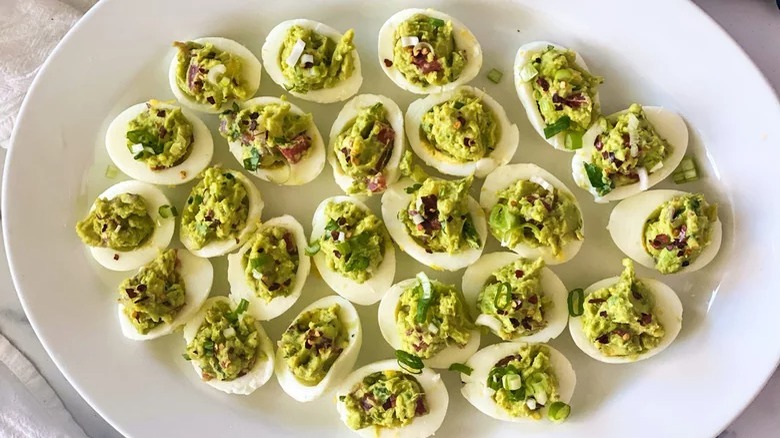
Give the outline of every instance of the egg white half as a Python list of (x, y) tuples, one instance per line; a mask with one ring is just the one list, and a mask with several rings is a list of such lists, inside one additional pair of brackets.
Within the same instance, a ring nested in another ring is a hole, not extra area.
[[(569, 330), (572, 338), (577, 346), (589, 356), (601, 362), (615, 364), (635, 362), (653, 357), (669, 347), (679, 333), (682, 325), (682, 319), (683, 307), (675, 291), (660, 281), (647, 278), (638, 278), (651, 292), (655, 301), (653, 312), (665, 330), (664, 338), (657, 347), (642, 354), (635, 358), (607, 356), (595, 347), (588, 339), (583, 330), (582, 323), (582, 317), (569, 317)], [(584, 291), (585, 303), (590, 294), (600, 289), (606, 288), (618, 282), (621, 277), (611, 277), (592, 284)]]
[(363, 81), (361, 66), (358, 50), (356, 49), (351, 52), (354, 64), (354, 69), (350, 77), (332, 87), (309, 91), (305, 93), (288, 90), (293, 85), (288, 83), (283, 74), (280, 62), (286, 62), (279, 59), (283, 44), (285, 40), (287, 31), (292, 27), (296, 25), (306, 29), (310, 29), (319, 34), (331, 39), (337, 43), (344, 35), (331, 27), (316, 21), (305, 19), (295, 19), (282, 22), (273, 28), (269, 33), (262, 48), (262, 58), (268, 74), (274, 82), (296, 97), (318, 103), (331, 103), (345, 100), (356, 94), (359, 90)]
[[(445, 417), (449, 401), (448, 393), (443, 381), (438, 373), (428, 368), (424, 368), (420, 374), (412, 375), (420, 384), (424, 392), (429, 413), (415, 418), (408, 425), (395, 429), (375, 427), (367, 427), (353, 432), (365, 438), (424, 438), (434, 435), (443, 422)], [(346, 424), (347, 412), (344, 402), (338, 401), (339, 397), (348, 395), (356, 385), (360, 383), (365, 377), (373, 373), (391, 370), (405, 372), (395, 360), (384, 360), (367, 365), (351, 373), (344, 381), (337, 391), (336, 398), (337, 402), (336, 407), (342, 421)]]
[[(499, 166), (508, 163), (514, 155), (518, 146), (519, 136), (518, 127), (510, 122), (502, 106), (484, 91), (468, 86), (461, 86), (444, 93), (432, 95), (417, 100), (411, 103), (406, 113), (406, 132), (410, 145), (416, 154), (427, 164), (446, 174), (464, 177), (473, 174), (479, 178), (485, 177)], [(454, 160), (445, 154), (434, 149), (421, 134), (420, 129), (424, 115), (435, 106), (446, 102), (454, 98), (462, 90), (478, 97), (481, 101), (494, 115), (499, 125), (500, 135), (494, 150), (479, 160), (462, 163)]]
[(290, 325), (294, 324), (303, 313), (320, 308), (327, 308), (335, 304), (340, 305), (339, 318), (347, 330), (348, 344), (334, 362), (325, 376), (317, 385), (309, 386), (299, 381), (288, 367), (281, 348), (277, 349), (275, 361), (275, 372), (280, 385), (285, 392), (299, 402), (308, 402), (318, 398), (343, 381), (352, 369), (357, 359), (362, 343), (362, 327), (357, 311), (349, 301), (339, 296), (328, 296), (316, 301), (302, 310), (293, 320)]
[[(335, 292), (352, 302), (359, 305), (371, 305), (380, 300), (393, 281), (395, 275), (396, 261), (394, 248), (391, 240), (387, 238), (383, 255), (383, 260), (371, 277), (363, 283), (359, 283), (330, 269), (323, 251), (317, 252), (313, 257), (314, 262), (323, 279)], [(317, 242), (325, 232), (326, 221), (325, 210), (329, 203), (349, 202), (374, 215), (369, 207), (355, 198), (347, 196), (335, 196), (323, 200), (316, 209), (312, 221), (312, 231), (310, 242)]]
[[(159, 213), (159, 207), (167, 205), (171, 205), (164, 193), (158, 188), (149, 184), (133, 180), (128, 180), (116, 184), (110, 187), (97, 197), (110, 200), (122, 194), (128, 193), (139, 195), (144, 199), (149, 215), (155, 223), (155, 229), (144, 245), (136, 249), (128, 251), (119, 251), (106, 247), (89, 247), (90, 252), (96, 261), (105, 268), (115, 271), (128, 271), (137, 269), (155, 258), (160, 250), (168, 247), (173, 235), (175, 224), (175, 217), (163, 218)], [(94, 203), (89, 211), (95, 210)]]
[[(518, 163), (499, 167), (487, 177), (481, 189), (480, 204), (488, 214), (498, 201), (498, 193), (505, 189), (519, 180), (528, 180), (532, 177), (540, 178), (546, 181), (556, 189), (569, 195), (579, 210), (583, 221), (583, 235), (585, 225), (581, 208), (576, 198), (566, 185), (548, 171), (534, 164), (528, 163)], [(583, 240), (572, 240), (561, 248), (561, 254), (555, 256), (550, 248), (541, 246), (536, 248), (523, 244), (519, 244), (510, 249), (523, 257), (533, 259), (542, 257), (547, 265), (561, 264), (570, 260), (578, 253), (583, 243)], [(506, 247), (505, 242), (500, 242), (502, 246)]]
[[(623, 253), (638, 263), (648, 268), (655, 269), (655, 262), (651, 255), (647, 253), (643, 245), (645, 221), (659, 206), (675, 197), (688, 194), (687, 192), (672, 190), (650, 190), (628, 198), (618, 203), (612, 211), (607, 228), (614, 242)], [(701, 269), (713, 260), (719, 251), (722, 240), (722, 222), (718, 219), (712, 224), (712, 232), (710, 244), (705, 247), (697, 258), (688, 266), (682, 268), (676, 273), (691, 272)]]
[[(248, 49), (239, 43), (230, 39), (219, 37), (204, 37), (192, 40), (197, 43), (203, 44), (210, 43), (218, 50), (232, 54), (240, 59), (242, 67), (241, 73), (244, 80), (248, 87), (250, 97), (256, 93), (260, 84), (262, 73), (262, 65), (255, 55)], [(173, 93), (179, 102), (191, 109), (206, 113), (217, 114), (229, 106), (231, 101), (226, 102), (219, 108), (214, 108), (210, 105), (198, 102), (183, 92), (179, 87), (176, 80), (177, 74), (177, 67), (178, 51), (175, 51), (173, 56), (169, 70), (169, 84)]]
[[(354, 97), (342, 108), (331, 129), (327, 154), (327, 158), (333, 170), (334, 179), (341, 189), (346, 192), (351, 186), (354, 179), (343, 171), (336, 156), (334, 146), (337, 138), (348, 124), (354, 121), (360, 111), (377, 103), (382, 103), (387, 112), (386, 116), (388, 121), (395, 133), (392, 152), (391, 156), (382, 172), (385, 178), (386, 185), (389, 186), (397, 181), (400, 175), (399, 166), (404, 150), (404, 121), (402, 112), (395, 102), (386, 96), (369, 94), (363, 94)], [(380, 194), (384, 192), (384, 190), (373, 192), (368, 192), (360, 194), (353, 194), (353, 196)]]
[[(567, 302), (568, 292), (564, 284), (553, 271), (546, 267), (541, 271), (541, 292), (552, 301), (552, 306), (546, 309), (544, 316), (547, 322), (546, 327), (532, 335), (524, 336), (517, 336), (511, 341), (537, 342), (546, 342), (559, 336), (566, 326), (568, 319), (568, 306)], [(479, 295), (487, 281), (496, 271), (512, 263), (522, 256), (511, 252), (498, 252), (484, 255), (475, 263), (466, 268), (462, 280), (462, 289), (471, 313), (476, 317), (479, 313), (477, 306), (477, 302)], [(491, 331), (496, 332), (491, 327)]]
[(406, 188), (415, 184), (409, 179), (403, 179), (387, 189), (382, 198), (382, 214), (389, 233), (400, 249), (419, 262), (436, 270), (456, 271), (474, 263), (481, 255), (488, 237), (487, 224), (484, 213), (474, 198), (469, 196), (468, 207), (476, 230), (481, 240), (480, 248), (468, 248), (456, 254), (450, 254), (442, 252), (427, 253), (425, 249), (408, 234), (406, 226), (398, 217), (398, 213), (408, 208), (413, 196), (405, 192)]
[[(533, 94), (533, 88), (530, 82), (523, 81), (520, 76), (520, 72), (524, 65), (531, 61), (531, 56), (535, 53), (545, 50), (547, 46), (552, 46), (561, 50), (566, 50), (566, 48), (554, 43), (546, 41), (536, 41), (525, 44), (519, 48), (515, 59), (513, 71), (513, 77), (517, 94), (524, 108), (529, 121), (540, 136), (544, 139), (544, 129), (547, 125), (539, 110), (538, 106)], [(550, 138), (544, 140), (556, 149), (569, 152), (575, 152), (566, 148), (565, 143), (566, 134), (562, 132)], [(584, 60), (579, 54), (575, 52), (575, 62), (582, 70), (590, 72)], [(597, 105), (599, 102), (598, 91), (594, 96), (593, 102)]]
[[(662, 138), (666, 139), (672, 148), (670, 156), (663, 161), (663, 167), (655, 171), (648, 174), (647, 189), (652, 187), (668, 177), (678, 166), (685, 155), (688, 143), (688, 133), (687, 126), (679, 114), (661, 107), (642, 106), (648, 121)], [(603, 129), (595, 123), (583, 136), (583, 147), (576, 152), (572, 159), (572, 174), (575, 181), (578, 186), (589, 191), (594, 197), (595, 202), (604, 203), (624, 199), (642, 192), (641, 184), (637, 182), (615, 188), (604, 196), (599, 196), (595, 188), (591, 185), (584, 167), (584, 163), (592, 163), (592, 155), (595, 149), (594, 144), (597, 136), (601, 134)], [(614, 119), (628, 110), (623, 110), (608, 117)]]
[[(255, 321), (258, 334), (258, 351), (267, 355), (264, 360), (256, 360), (252, 369), (242, 376), (230, 381), (222, 381), (215, 379), (203, 382), (225, 393), (246, 395), (250, 394), (263, 385), (270, 379), (274, 371), (274, 352), (273, 345), (259, 321)], [(227, 302), (233, 309), (237, 305), (228, 298), (223, 296), (208, 298), (197, 314), (185, 325), (183, 332), (184, 339), (187, 345), (195, 338), (200, 327), (204, 321), (209, 308), (219, 301)], [(199, 380), (203, 372), (195, 360), (190, 360)]]
[[(416, 94), (431, 94), (447, 92), (474, 79), (481, 69), (483, 56), (481, 47), (475, 36), (465, 24), (447, 14), (431, 9), (421, 9), (413, 8), (399, 11), (388, 19), (380, 29), (378, 39), (378, 48), (379, 62), (386, 75), (399, 87)], [(460, 50), (465, 50), (466, 66), (457, 79), (450, 83), (442, 86), (430, 85), (426, 87), (410, 82), (394, 65), (386, 66), (385, 60), (393, 61), (393, 56), (395, 43), (394, 36), (396, 29), (404, 22), (417, 14), (422, 14), (430, 17), (452, 22), (455, 45)]]
[(213, 280), (213, 266), (209, 260), (197, 257), (183, 249), (179, 249), (176, 254), (180, 264), (178, 270), (183, 279), (185, 291), (185, 304), (179, 311), (171, 323), (163, 323), (143, 334), (139, 333), (124, 313), (124, 306), (120, 302), (117, 306), (120, 327), (124, 336), (130, 339), (141, 341), (154, 339), (171, 333), (186, 323), (201, 307), (209, 295)]

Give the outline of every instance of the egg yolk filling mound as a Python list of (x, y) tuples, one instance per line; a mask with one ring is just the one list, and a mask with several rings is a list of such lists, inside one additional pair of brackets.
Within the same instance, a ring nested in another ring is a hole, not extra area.
[(129, 251), (143, 246), (154, 232), (155, 223), (148, 213), (145, 199), (138, 194), (123, 193), (111, 199), (98, 198), (95, 202), (94, 207), (87, 217), (77, 223), (76, 230), (79, 237), (86, 245), (94, 247), (105, 247), (120, 251)]
[(283, 75), (287, 81), (289, 91), (304, 93), (325, 88), (331, 88), (352, 76), (355, 66), (352, 51), (356, 49), (353, 42), (354, 30), (350, 29), (337, 41), (304, 27), (296, 25), (288, 29), (279, 54), (279, 61)]
[(269, 302), (275, 298), (289, 295), (293, 287), (299, 264), (299, 258), (298, 249), (293, 234), (287, 229), (277, 226), (267, 226), (260, 229), (255, 236), (250, 248), (242, 257), (241, 262), (244, 269), (246, 281), (251, 285), (257, 296)]
[(422, 14), (416, 14), (402, 23), (394, 32), (393, 65), (400, 71), (409, 82), (422, 86), (442, 86), (458, 80), (467, 63), (465, 50), (459, 49), (456, 44), (453, 34), (453, 22), (431, 17)]
[(221, 108), (226, 101), (233, 100), (246, 100), (249, 96), (248, 86), (242, 78), (242, 63), (239, 57), (216, 48), (210, 43), (203, 44), (192, 41), (185, 42), (175, 42), (174, 47), (178, 48), (176, 79), (177, 85), (182, 92), (199, 103), (209, 105), (216, 109)]
[(312, 386), (319, 384), (348, 345), (347, 330), (343, 322), (339, 317), (340, 306), (335, 304), (327, 308), (318, 308), (302, 313), (284, 333), (279, 346), (288, 367), (295, 377), (304, 384)]
[(347, 412), (347, 424), (352, 430), (357, 430), (372, 426), (388, 428), (398, 428), (408, 425), (417, 417), (423, 416), (429, 413), (425, 394), (421, 385), (414, 376), (400, 371), (390, 370), (369, 374), (349, 392), (343, 399)]
[(350, 194), (382, 191), (388, 186), (383, 172), (392, 155), (394, 142), (397, 135), (387, 119), (387, 111), (381, 102), (369, 107), (361, 109), (354, 121), (346, 125), (334, 143), (334, 151), (341, 170), (354, 180), (347, 192)]
[(194, 140), (192, 125), (179, 108), (162, 108), (157, 101), (151, 101), (146, 104), (147, 110), (138, 115), (128, 123), (126, 135), (128, 149), (133, 155), (134, 159), (142, 161), (152, 170), (161, 170), (170, 168), (182, 162), (189, 154)]
[(664, 274), (674, 273), (687, 266), (696, 259), (711, 241), (713, 224), (717, 219), (717, 205), (709, 205), (702, 194), (687, 194), (681, 196), (677, 196), (658, 207), (645, 222), (643, 234), (643, 245), (648, 254), (652, 256), (655, 261), (657, 270)]
[(203, 178), (192, 190), (182, 213), (181, 226), (183, 231), (195, 244), (198, 249), (213, 241), (218, 241), (236, 237), (245, 226), (248, 214), (249, 201), (246, 189), (242, 183), (236, 179), (234, 175), (218, 167), (212, 167), (203, 172)]

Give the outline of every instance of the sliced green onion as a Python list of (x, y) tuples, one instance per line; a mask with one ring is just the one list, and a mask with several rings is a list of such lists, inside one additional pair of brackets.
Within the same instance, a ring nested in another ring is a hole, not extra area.
[(313, 256), (319, 252), (321, 247), (319, 241), (315, 242), (313, 242), (313, 243), (306, 247), (305, 252), (308, 256)]
[(428, 309), (430, 306), (432, 300), (433, 292), (430, 280), (424, 272), (420, 272), (416, 276), (420, 283), (422, 289), (422, 293), (417, 305), (416, 322), (421, 324), (426, 321), (427, 317)]
[(395, 355), (399, 365), (403, 370), (412, 374), (420, 374), (424, 368), (424, 364), (422, 360), (417, 356), (402, 350), (396, 350)]
[(599, 166), (585, 161), (583, 164), (589, 181), (591, 185), (596, 191), (599, 196), (603, 196), (607, 194), (612, 190), (611, 181), (604, 178), (603, 169)]
[(448, 370), (457, 372), (470, 376), (473, 371), (474, 370), (470, 367), (464, 364), (460, 363), (454, 363), (449, 366)]
[(446, 23), (445, 21), (437, 18), (429, 17), (430, 23), (435, 27), (440, 27), (445, 25)]
[(245, 299), (241, 299), (241, 300), (238, 305), (234, 312), (235, 315), (238, 316), (245, 312), (248, 308), (249, 302)]
[(158, 212), (161, 217), (166, 219), (169, 218), (178, 216), (178, 212), (175, 206), (165, 205), (163, 205), (158, 208)]
[(214, 346), (214, 342), (210, 340), (208, 340), (203, 343), (204, 350), (211, 351), (212, 351)]
[(495, 84), (498, 84), (501, 80), (503, 76), (502, 72), (494, 68), (488, 72), (487, 76), (488, 80), (489, 80)]
[(575, 317), (581, 316), (584, 312), (584, 292), (582, 288), (577, 288), (571, 291), (570, 290), (567, 300), (568, 308), (570, 316)]
[(566, 134), (565, 145), (566, 149), (571, 150), (576, 150), (582, 148), (582, 142), (583, 136), (582, 132), (575, 131), (571, 131)]
[(346, 398), (346, 396), (342, 395), (338, 397), (338, 399), (340, 402), (344, 402)]
[(465, 104), (459, 101), (456, 101), (453, 105), (454, 108), (458, 110), (462, 108)]
[(685, 156), (680, 163), (676, 170), (672, 174), (674, 182), (677, 184), (681, 184), (695, 181), (699, 179), (698, 168), (692, 156)]
[(326, 225), (325, 227), (325, 231), (333, 231), (339, 229), (338, 224), (335, 219), (330, 219)]
[(110, 164), (106, 167), (105, 176), (110, 179), (113, 179), (117, 177), (119, 173), (119, 169), (118, 168)]
[(557, 81), (566, 81), (572, 78), (572, 71), (566, 67), (555, 72), (554, 76), (554, 80)]
[(522, 67), (519, 72), (520, 77), (522, 81), (527, 82), (534, 78), (538, 75), (538, 71), (530, 61)]
[(498, 309), (504, 309), (512, 300), (511, 287), (508, 282), (504, 282), (499, 284), (494, 301), (494, 306)]
[(182, 356), (185, 360), (190, 361), (191, 359), (191, 358), (188, 354), (184, 353), (183, 355), (182, 353)]
[(422, 184), (417, 183), (415, 184), (414, 184), (405, 188), (405, 192), (408, 194), (411, 194), (417, 191), (422, 185)]
[(571, 123), (571, 119), (567, 116), (564, 115), (555, 122), (546, 126), (543, 131), (546, 139), (548, 139), (566, 130), (570, 127)]
[(567, 404), (560, 401), (556, 401), (549, 406), (548, 413), (548, 417), (552, 422), (560, 423), (566, 420), (569, 416), (571, 412), (571, 407)]
[(516, 391), (522, 387), (522, 379), (520, 375), (516, 374), (507, 374), (502, 377), (502, 384), (503, 388), (509, 391)]

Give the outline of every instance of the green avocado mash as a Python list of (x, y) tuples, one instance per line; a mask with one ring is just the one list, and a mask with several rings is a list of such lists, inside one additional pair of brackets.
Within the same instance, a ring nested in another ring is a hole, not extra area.
[(279, 346), (288, 367), (298, 380), (310, 387), (319, 384), (329, 371), (334, 363), (348, 344), (347, 329), (339, 317), (340, 306), (335, 304), (327, 308), (319, 308), (302, 313), (289, 327), (283, 334)]
[(120, 251), (129, 251), (143, 246), (155, 230), (155, 224), (148, 212), (144, 198), (137, 194), (125, 193), (110, 199), (98, 198), (95, 202), (94, 207), (87, 217), (77, 223), (76, 228), (77, 234), (86, 245), (94, 247), (105, 247)]
[(249, 249), (243, 256), (241, 261), (247, 282), (252, 286), (256, 295), (268, 302), (277, 297), (288, 296), (294, 286), (295, 277), (299, 266), (299, 260), (298, 249), (292, 233), (283, 227), (275, 226), (264, 226), (256, 233)]
[(516, 182), (498, 193), (498, 203), (492, 207), (489, 218), (490, 230), (503, 246), (512, 248), (520, 243), (534, 248), (541, 247), (549, 248), (555, 256), (559, 255), (563, 247), (570, 242), (583, 239), (583, 223), (581, 214), (572, 196), (555, 188), (549, 190), (536, 182), (528, 180), (517, 180)]
[(399, 164), (399, 170), (402, 175), (408, 177), (413, 180), (416, 184), (421, 185), (429, 176), (423, 168), (413, 162), (414, 155), (407, 149), (403, 154)]
[(595, 140), (591, 163), (585, 164), (585, 169), (592, 184), (600, 196), (607, 194), (614, 188), (639, 182), (639, 172), (641, 168), (649, 174), (656, 170), (671, 153), (671, 147), (666, 140), (659, 136), (647, 119), (642, 107), (638, 104), (632, 104), (626, 112), (620, 115), (614, 120), (602, 117), (597, 121), (603, 131)]
[(199, 103), (209, 105), (217, 110), (230, 100), (244, 101), (250, 97), (250, 90), (243, 77), (243, 66), (240, 57), (230, 53), (219, 50), (210, 43), (201, 44), (193, 41), (186, 42), (175, 42), (174, 47), (178, 48), (176, 80), (177, 85), (182, 92)]
[(643, 242), (645, 250), (654, 258), (657, 270), (664, 274), (674, 273), (687, 266), (696, 259), (711, 241), (713, 224), (717, 219), (717, 205), (709, 205), (702, 194), (687, 194), (674, 197), (657, 208), (645, 222), (643, 233)]
[(412, 195), (412, 199), (407, 209), (398, 213), (400, 220), (405, 224), (410, 236), (430, 253), (437, 252), (445, 252), (449, 254), (455, 254), (466, 248), (477, 248), (481, 247), (481, 241), (474, 224), (469, 208), (469, 190), (474, 178), (470, 176), (466, 178), (451, 181), (433, 178), (427, 178)]
[[(301, 93), (306, 93), (310, 91), (333, 87), (352, 76), (355, 68), (354, 59), (352, 53), (355, 48), (353, 41), (354, 37), (354, 30), (348, 30), (338, 42), (311, 29), (296, 25), (289, 28), (287, 32), (279, 54), (279, 61), (282, 72), (287, 82), (286, 88), (290, 91)], [(294, 60), (295, 64), (291, 66), (287, 62), (293, 52), (295, 46), (302, 43), (306, 44), (301, 55), (298, 59)]]
[(603, 78), (592, 75), (576, 64), (576, 54), (570, 50), (563, 50), (548, 46), (545, 50), (531, 55), (531, 61), (522, 68), (521, 77), (531, 82), (534, 97), (541, 115), (548, 127), (559, 126), (558, 132), (564, 132), (573, 138), (567, 139), (567, 143), (573, 148), (581, 147), (582, 134), (589, 128), (599, 111), (598, 104), (594, 101), (598, 85), (603, 82)]
[(633, 263), (630, 259), (624, 259), (622, 264), (625, 268), (618, 281), (609, 287), (598, 290), (585, 297), (584, 310), (581, 320), (584, 332), (590, 342), (606, 355), (612, 357), (629, 357), (634, 358), (658, 346), (666, 333), (653, 312), (654, 308), (654, 301), (652, 293), (642, 282), (636, 279)]
[(152, 261), (141, 268), (137, 274), (123, 281), (119, 286), (119, 302), (123, 307), (123, 312), (132, 324), (140, 334), (146, 334), (152, 329), (164, 323), (170, 324), (184, 305), (186, 300), (186, 293), (184, 281), (180, 273), (177, 269), (180, 265), (176, 250), (169, 249), (162, 252)]
[(203, 178), (191, 191), (181, 217), (181, 227), (184, 234), (194, 243), (196, 248), (201, 248), (209, 242), (235, 238), (245, 226), (248, 214), (249, 198), (245, 187), (232, 173), (219, 167), (211, 167), (204, 171)]
[(491, 153), (496, 147), (500, 134), (500, 127), (492, 110), (485, 105), (481, 98), (461, 89), (452, 99), (437, 105), (424, 114), (420, 127), (421, 137), (425, 140), (424, 144), (435, 152), (443, 154), (448, 160), (460, 163), (477, 161)]
[(396, 134), (387, 118), (387, 111), (380, 101), (372, 106), (361, 109), (358, 113), (356, 119), (346, 125), (334, 142), (334, 152), (340, 168), (345, 174), (354, 179), (347, 193), (352, 194), (372, 193), (382, 191), (388, 186), (383, 172), (392, 155)]
[(414, 376), (400, 371), (391, 370), (376, 372), (367, 376), (350, 391), (343, 399), (347, 412), (347, 425), (354, 430), (359, 430), (371, 426), (387, 428), (400, 428), (412, 422), (415, 418), (428, 414), (429, 410), (423, 388)]
[(395, 310), (395, 316), (396, 328), (400, 336), (401, 342), (400, 349), (418, 356), (423, 359), (431, 358), (450, 345), (462, 347), (468, 343), (474, 326), (463, 296), (461, 292), (451, 285), (446, 285), (434, 280), (429, 282), (431, 290), (431, 296), (429, 300), (424, 298), (424, 285), (419, 281), (402, 292)]
[(194, 339), (186, 346), (186, 356), (191, 360), (196, 361), (201, 370), (201, 376), (204, 381), (215, 379), (222, 381), (231, 381), (244, 375), (252, 369), (257, 361), (267, 360), (266, 354), (260, 349), (260, 337), (256, 325), (255, 318), (245, 312), (239, 312), (240, 309), (232, 310), (229, 304), (223, 301), (215, 302), (207, 311), (205, 319), (201, 324)]
[(546, 314), (554, 303), (544, 294), (541, 285), (541, 274), (545, 265), (542, 257), (534, 261), (528, 259), (518, 258), (518, 259), (494, 272), (483, 288), (479, 295), (477, 303), (479, 312), (493, 317), (501, 323), (501, 330), (496, 334), (504, 340), (510, 340), (518, 336), (527, 336), (536, 333), (547, 326)]
[(518, 348), (518, 353), (504, 358), (495, 364), (489, 373), (486, 386), (495, 391), (491, 398), (512, 417), (525, 417), (536, 420), (541, 419), (541, 412), (542, 408), (558, 401), (560, 397), (557, 377), (550, 361), (550, 352), (547, 346), (540, 344), (526, 344)]
[(459, 78), (467, 63), (466, 51), (458, 48), (453, 33), (453, 22), (430, 17), (423, 14), (416, 14), (402, 23), (395, 31), (394, 38), (393, 61), (385, 60), (385, 65), (395, 66), (408, 81), (423, 87), (432, 86), (442, 86), (453, 82)]
[(170, 168), (182, 162), (190, 152), (193, 141), (193, 130), (192, 125), (179, 108), (161, 107), (158, 101), (152, 100), (146, 104), (147, 110), (142, 112), (128, 123), (126, 135), (128, 148), (136, 160), (143, 161), (151, 170), (161, 170)]
[(307, 131), (312, 125), (312, 114), (301, 115), (291, 112), (291, 105), (285, 102), (262, 105), (255, 105), (240, 110), (237, 106), (220, 114), (219, 132), (229, 141), (240, 143), (242, 152), (242, 161), (244, 168), (250, 171), (261, 169), (271, 169), (300, 162), (308, 153), (313, 142)]
[(337, 203), (333, 202), (329, 203), (325, 209), (326, 223), (325, 231), (320, 240), (320, 247), (323, 252), (330, 269), (359, 283), (363, 283), (371, 278), (384, 259), (385, 248), (390, 238), (387, 234), (384, 224), (377, 216), (364, 210), (352, 202), (345, 201)]

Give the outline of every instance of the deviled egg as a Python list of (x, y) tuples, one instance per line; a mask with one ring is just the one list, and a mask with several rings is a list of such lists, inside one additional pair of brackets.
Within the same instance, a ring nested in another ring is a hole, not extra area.
[(630, 259), (623, 259), (624, 270), (620, 277), (611, 277), (595, 283), (584, 290), (582, 301), (583, 311), (582, 316), (570, 316), (569, 327), (572, 338), (577, 346), (588, 355), (597, 360), (607, 363), (627, 363), (647, 359), (666, 349), (676, 338), (681, 328), (683, 307), (675, 291), (659, 281), (647, 278), (636, 278), (633, 263)]
[(426, 366), (434, 368), (447, 368), (453, 363), (463, 362), (479, 348), (480, 332), (476, 327), (468, 306), (462, 293), (454, 286), (431, 280), (422, 272), (414, 278), (401, 281), (390, 288), (382, 299), (378, 309), (378, 323), (383, 336), (393, 349), (405, 351), (422, 359)]
[(182, 210), (179, 237), (184, 246), (197, 256), (207, 258), (223, 255), (232, 251), (239, 247), (249, 239), (260, 218), (264, 204), (259, 191), (244, 175), (239, 172), (215, 166), (205, 170), (200, 181), (193, 187)]
[(535, 164), (521, 163), (499, 167), (487, 177), (481, 189), (480, 204), (488, 213), (490, 231), (501, 244), (524, 257), (531, 259), (542, 257), (547, 265), (552, 265), (563, 263), (574, 257), (581, 248), (584, 237), (584, 221), (579, 204), (573, 194), (559, 179)]
[(664, 274), (697, 271), (712, 261), (719, 251), (722, 239), (722, 224), (718, 218), (716, 205), (708, 203), (703, 195), (673, 190), (651, 190), (621, 201), (612, 211), (607, 227), (614, 242), (627, 256), (646, 267), (655, 269)]
[(387, 20), (379, 31), (378, 44), (379, 62), (387, 76), (397, 85), (403, 89), (418, 94), (432, 94), (446, 92), (470, 81), (477, 75), (482, 65), (482, 53), (481, 46), (472, 32), (461, 22), (447, 14), (431, 9), (406, 9), (396, 13)]
[(646, 190), (669, 176), (678, 166), (684, 157), (688, 143), (688, 132), (686, 124), (678, 114), (660, 107), (641, 106), (633, 103), (628, 109), (609, 116), (599, 118), (583, 137), (583, 147), (576, 152), (572, 159), (572, 174), (577, 185), (589, 191), (599, 203), (621, 200)]
[(571, 364), (563, 354), (548, 345), (506, 342), (489, 346), (477, 352), (465, 364), (471, 374), (461, 373), (461, 379), (464, 383), (461, 392), (467, 401), (483, 413), (498, 420), (512, 422), (533, 423), (544, 418), (557, 423), (564, 421), (570, 414), (571, 409), (569, 404), (576, 384), (576, 376)]
[(445, 417), (449, 401), (447, 390), (439, 374), (427, 367), (412, 375), (394, 360), (384, 360), (367, 365), (351, 373), (345, 380), (337, 392), (337, 411), (344, 424), (363, 438), (422, 438), (432, 436), (441, 425)]
[(434, 269), (452, 271), (461, 269), (475, 262), (481, 256), (487, 237), (487, 227), (484, 213), (477, 202), (468, 193), (473, 181), (472, 177), (451, 181), (430, 177), (421, 183), (415, 183), (409, 179), (403, 179), (389, 188), (382, 197), (382, 214), (390, 234), (399, 247), (417, 261)]
[(199, 312), (184, 327), (183, 334), (186, 344), (185, 360), (190, 361), (199, 378), (207, 384), (221, 391), (232, 394), (250, 394), (269, 380), (274, 371), (274, 352), (272, 343), (260, 323), (247, 310), (249, 303), (243, 299), (238, 305), (226, 297), (215, 297), (207, 300)]
[(564, 284), (554, 272), (546, 267), (542, 258), (526, 259), (512, 252), (498, 252), (484, 255), (475, 263), (469, 266), (464, 273), (462, 281), (462, 289), (472, 315), (476, 315), (476, 324), (487, 327), (496, 335), (506, 341), (545, 342), (557, 337), (564, 329), (568, 321), (567, 302), (568, 292)]
[(428, 96), (413, 102), (409, 107), (406, 114), (406, 131), (411, 147), (424, 162), (445, 174), (465, 177), (472, 174), (480, 178), (485, 176), (501, 165), (508, 163), (514, 155), (520, 138), (516, 124), (511, 124), (502, 106), (485, 92), (469, 86), (461, 86), (447, 92)]
[(153, 184), (168, 185), (176, 185), (189, 182), (207, 167), (213, 157), (213, 140), (210, 132), (206, 126), (196, 115), (185, 109), (153, 99), (149, 101), (131, 106), (118, 115), (108, 127), (105, 140), (108, 154), (115, 165), (123, 172), (132, 178)]
[(276, 375), (282, 389), (295, 400), (302, 402), (308, 402), (318, 398), (340, 383), (351, 372), (359, 353), (362, 342), (362, 330), (360, 320), (355, 307), (347, 300), (338, 296), (328, 296), (316, 301), (300, 312), (285, 331), (277, 347), (275, 362)]
[(198, 111), (215, 114), (226, 108), (231, 102), (248, 100), (257, 92), (261, 81), (262, 65), (252, 52), (242, 45), (232, 40), (219, 37), (206, 37), (184, 42), (173, 42), (178, 52), (173, 58), (169, 70), (169, 82), (172, 92), (183, 105)]
[(572, 151), (581, 148), (583, 141), (583, 135), (595, 120), (599, 112), (598, 85), (602, 83), (603, 78), (591, 75), (581, 56), (574, 51), (546, 41), (535, 41), (521, 46), (516, 55), (514, 67), (514, 82), (518, 96), (534, 129), (551, 145), (557, 150)]
[(385, 96), (364, 94), (351, 99), (341, 110), (330, 132), (330, 140), (327, 156), (333, 171), (334, 179), (344, 192), (350, 195), (370, 195), (383, 193), (388, 186), (396, 182), (400, 176), (399, 167), (404, 151), (404, 127), (403, 114), (395, 102)]
[(316, 252), (313, 256), (314, 262), (323, 279), (335, 292), (354, 303), (361, 305), (370, 305), (378, 302), (394, 280), (396, 263), (394, 247), (383, 222), (364, 204), (357, 199), (346, 196), (335, 196), (324, 200), (320, 203), (313, 216), (310, 245)]
[(299, 185), (307, 183), (316, 178), (322, 171), (325, 161), (325, 152), (324, 143), (310, 113), (305, 113), (297, 106), (279, 98), (271, 97), (257, 97), (220, 113), (220, 133), (228, 141), (229, 149), (244, 169), (260, 179), (282, 185)]
[(175, 226), (174, 209), (162, 191), (155, 186), (137, 181), (130, 180), (116, 184), (100, 194), (92, 206), (87, 216), (76, 224), (76, 230), (79, 237), (89, 248), (90, 252), (96, 261), (105, 268), (115, 271), (127, 271), (136, 269), (153, 260), (160, 250), (167, 248), (172, 238)]
[(322, 23), (306, 19), (296, 19), (282, 22), (273, 28), (268, 35), (262, 48), (262, 57), (268, 73), (273, 81), (295, 97), (319, 103), (329, 103), (346, 100), (358, 92), (363, 80), (359, 55), (354, 43), (354, 30), (350, 29), (344, 34)]
[(285, 215), (268, 220), (259, 225), (250, 239), (235, 253), (228, 255), (228, 280), (230, 284), (231, 296), (236, 302), (245, 299), (251, 303), (250, 311), (255, 318), (262, 321), (273, 319), (286, 311), (298, 300), (310, 271), (310, 259), (306, 253), (306, 237), (300, 224), (293, 216)]
[(155, 259), (141, 268), (137, 274), (123, 281), (118, 288), (118, 313), (121, 330), (125, 337), (135, 340), (150, 340), (169, 334), (187, 322), (201, 307), (209, 295), (213, 280), (213, 268), (210, 260), (197, 257), (183, 249), (169, 249), (159, 253)]

